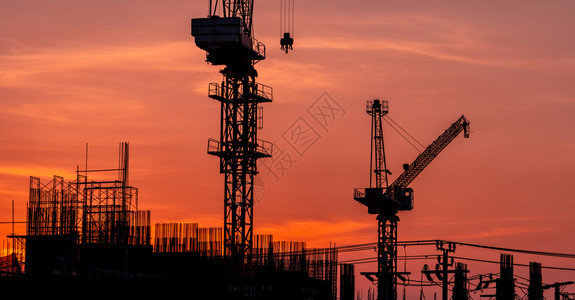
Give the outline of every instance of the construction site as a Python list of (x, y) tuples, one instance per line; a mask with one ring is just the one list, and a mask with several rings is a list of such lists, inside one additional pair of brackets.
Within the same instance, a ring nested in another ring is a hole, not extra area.
[[(55, 174), (52, 178), (42, 178), (30, 173), (25, 220), (16, 220), (12, 201), (12, 220), (2, 220), (3, 225), (13, 227), (0, 257), (0, 285), (6, 289), (17, 289), (33, 296), (51, 295), (67, 297), (90, 291), (91, 296), (136, 297), (183, 297), (189, 299), (266, 299), (355, 300), (437, 299), (450, 300), (485, 299), (508, 300), (575, 299), (574, 269), (567, 266), (545, 266), (539, 258), (575, 259), (575, 254), (504, 247), (441, 239), (408, 240), (401, 238), (400, 218), (417, 209), (414, 184), (421, 173), (437, 171), (426, 169), (451, 143), (473, 143), (472, 121), (462, 114), (453, 120), (436, 120), (440, 124), (447, 124), (431, 144), (423, 145), (411, 163), (404, 163), (401, 172), (391, 170), (386, 154), (387, 131), (403, 129), (389, 117), (394, 101), (381, 98), (361, 100), (361, 104), (349, 109), (360, 111), (370, 127), (350, 124), (357, 131), (370, 135), (370, 144), (355, 145), (369, 159), (370, 169), (364, 172), (369, 179), (363, 186), (348, 191), (347, 201), (354, 202), (372, 222), (373, 242), (340, 245), (336, 237), (327, 247), (310, 246), (303, 240), (284, 240), (260, 231), (253, 223), (258, 195), (257, 175), (262, 171), (260, 163), (277, 155), (275, 142), (262, 139), (259, 131), (264, 127), (263, 106), (275, 104), (273, 88), (257, 81), (257, 67), (267, 59), (266, 46), (254, 37), (254, 0), (210, 0), (207, 16), (191, 16), (191, 38), (196, 47), (205, 52), (205, 62), (221, 75), (221, 81), (208, 83), (206, 98), (220, 106), (218, 123), (220, 127), (218, 139), (206, 137), (206, 154), (223, 179), (220, 199), (205, 199), (223, 204), (222, 226), (207, 227), (199, 222), (152, 222), (154, 212), (148, 209), (145, 192), (139, 192), (138, 183), (131, 180), (131, 147), (139, 147), (124, 141), (119, 144), (117, 158), (110, 158), (110, 168), (89, 168), (89, 147), (86, 143), (85, 161), (75, 162), (74, 179)], [(281, 51), (288, 55), (298, 50), (293, 35), (294, 0), (282, 0)], [(465, 256), (465, 249), (493, 252), (500, 260)], [(546, 269), (563, 271), (565, 280), (549, 282), (545, 277)], [(25, 232), (17, 232), (13, 226), (25, 223)], [(528, 277), (520, 276), (516, 269), (528, 270)], [(528, 259), (529, 263), (513, 261), (515, 256)], [(475, 269), (477, 262), (489, 265)]]

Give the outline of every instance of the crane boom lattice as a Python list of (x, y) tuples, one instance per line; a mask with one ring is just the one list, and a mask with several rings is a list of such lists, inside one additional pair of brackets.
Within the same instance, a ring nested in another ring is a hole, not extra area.
[(409, 166), (389, 187), (386, 191), (384, 196), (391, 198), (393, 192), (397, 191), (397, 189), (407, 187), (443, 149), (445, 149), (463, 130), (465, 139), (469, 137), (469, 122), (463, 115), (447, 129), (414, 160)]

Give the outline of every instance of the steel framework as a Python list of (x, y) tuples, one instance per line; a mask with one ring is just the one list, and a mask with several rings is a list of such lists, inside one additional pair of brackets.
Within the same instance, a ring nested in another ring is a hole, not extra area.
[(354, 189), (354, 199), (367, 207), (370, 214), (376, 214), (378, 222), (378, 272), (365, 272), (361, 273), (373, 281), (377, 281), (378, 299), (392, 300), (397, 299), (397, 280), (403, 273), (397, 271), (397, 230), (399, 218), (397, 215), (398, 211), (413, 210), (413, 190), (408, 186), (439, 153), (461, 132), (467, 137), (469, 133), (469, 122), (463, 115), (420, 154), (412, 164), (404, 166), (404, 171), (393, 183), (389, 184), (387, 175), (392, 173), (387, 169), (383, 136), (382, 118), (388, 113), (388, 101), (373, 100), (368, 102), (366, 111), (372, 118), (371, 132), (370, 177), (370, 187), (365, 189)]
[[(129, 143), (121, 143), (119, 153), (119, 167), (115, 169), (87, 170), (77, 170), (77, 183), (80, 201), (83, 205), (82, 224), (82, 244), (104, 244), (127, 245), (150, 245), (150, 211), (138, 211), (138, 189), (129, 185)], [(81, 175), (95, 172), (117, 172), (118, 176), (117, 180), (95, 180), (89, 181), (87, 175)]]
[(235, 265), (239, 266), (242, 273), (247, 269), (242, 266), (251, 264), (251, 252), (253, 244), (253, 221), (254, 177), (257, 173), (257, 159), (271, 156), (272, 144), (258, 139), (257, 135), (261, 118), (260, 103), (273, 101), (273, 93), (271, 87), (256, 83), (257, 72), (254, 67), (257, 62), (265, 59), (265, 46), (253, 38), (253, 27), (252, 22), (253, 0), (221, 1), (210, 1), (210, 13), (208, 18), (192, 19), (192, 34), (195, 38), (196, 45), (207, 52), (207, 61), (214, 65), (224, 65), (222, 84), (214, 83), (209, 84), (208, 96), (221, 102), (221, 117), (220, 140), (209, 139), (207, 152), (220, 158), (220, 172), (224, 174), (224, 254), (230, 258)]
[(81, 206), (77, 196), (76, 183), (66, 183), (62, 177), (58, 176), (54, 176), (53, 180), (43, 185), (39, 177), (30, 177), (30, 183), (28, 209), (27, 232), (27, 236), (68, 235), (79, 235), (79, 230), (81, 226), (80, 221)]

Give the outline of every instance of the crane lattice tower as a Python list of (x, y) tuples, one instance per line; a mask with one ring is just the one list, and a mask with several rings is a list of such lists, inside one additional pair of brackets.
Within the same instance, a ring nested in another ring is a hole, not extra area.
[(206, 58), (209, 63), (222, 66), (223, 79), (221, 83), (209, 83), (209, 97), (219, 101), (221, 106), (220, 140), (208, 139), (208, 153), (220, 157), (220, 173), (224, 174), (224, 255), (244, 270), (244, 266), (250, 265), (253, 242), (253, 221), (254, 177), (257, 173), (257, 159), (271, 156), (272, 144), (258, 139), (258, 129), (261, 129), (262, 109), (258, 105), (264, 102), (271, 102), (273, 98), (272, 88), (256, 82), (257, 72), (254, 65), (265, 58), (265, 46), (254, 38), (252, 20), (253, 0), (211, 0), (208, 18), (192, 19), (192, 34), (198, 47), (206, 51)]
[[(388, 102), (384, 100), (383, 101), (377, 100), (367, 101), (366, 111), (371, 117), (371, 150), (370, 161), (372, 173), (370, 171), (370, 188), (365, 189), (365, 196), (375, 202), (367, 206), (371, 213), (377, 213), (378, 229), (378, 270), (374, 275), (376, 276), (378, 285), (378, 299), (396, 299), (397, 267), (397, 224), (399, 219), (397, 216), (398, 207), (394, 202), (384, 199), (383, 194), (389, 188), (388, 175), (392, 173), (387, 169), (383, 131), (383, 118), (388, 112)], [(371, 177), (375, 174), (375, 178)]]

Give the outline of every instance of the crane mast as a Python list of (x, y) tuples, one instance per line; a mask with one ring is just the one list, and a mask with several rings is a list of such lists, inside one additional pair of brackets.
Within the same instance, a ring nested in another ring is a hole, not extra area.
[(272, 147), (271, 143), (258, 139), (258, 123), (262, 117), (260, 103), (272, 102), (273, 96), (272, 88), (256, 82), (257, 72), (253, 65), (265, 58), (265, 46), (254, 38), (252, 18), (253, 8), (253, 0), (211, 0), (208, 18), (192, 19), (192, 34), (198, 47), (206, 52), (206, 60), (213, 65), (224, 66), (220, 72), (224, 75), (221, 83), (214, 82), (209, 84), (208, 96), (220, 102), (221, 112), (220, 140), (209, 139), (207, 153), (220, 158), (220, 173), (224, 174), (224, 255), (229, 262), (231, 275), (235, 276), (250, 273), (251, 253), (253, 245), (253, 218), (254, 178), (257, 174), (257, 159), (271, 157)]
[[(386, 175), (392, 174), (387, 170), (383, 137), (382, 119), (388, 112), (388, 101), (373, 100), (367, 102), (367, 113), (372, 116), (372, 126), (371, 131), (372, 139), (370, 163), (370, 187), (363, 189), (354, 189), (354, 199), (368, 208), (368, 213), (377, 215), (378, 227), (378, 272), (361, 272), (372, 281), (377, 281), (378, 300), (397, 300), (397, 279), (408, 273), (397, 271), (397, 230), (399, 218), (397, 215), (398, 211), (413, 210), (413, 190), (408, 186), (443, 149), (463, 131), (466, 139), (469, 135), (469, 122), (463, 115), (420, 154), (390, 186)], [(372, 175), (375, 175), (375, 187), (372, 186)]]
[[(388, 113), (388, 101), (373, 100), (375, 101), (368, 101), (366, 107), (366, 111), (372, 118), (372, 147), (371, 145), (372, 151), (370, 159), (371, 167), (375, 176), (375, 188), (388, 188), (388, 174), (391, 173), (387, 170), (387, 166), (385, 156), (383, 134), (382, 118)], [(370, 188), (372, 181), (370, 171)]]

